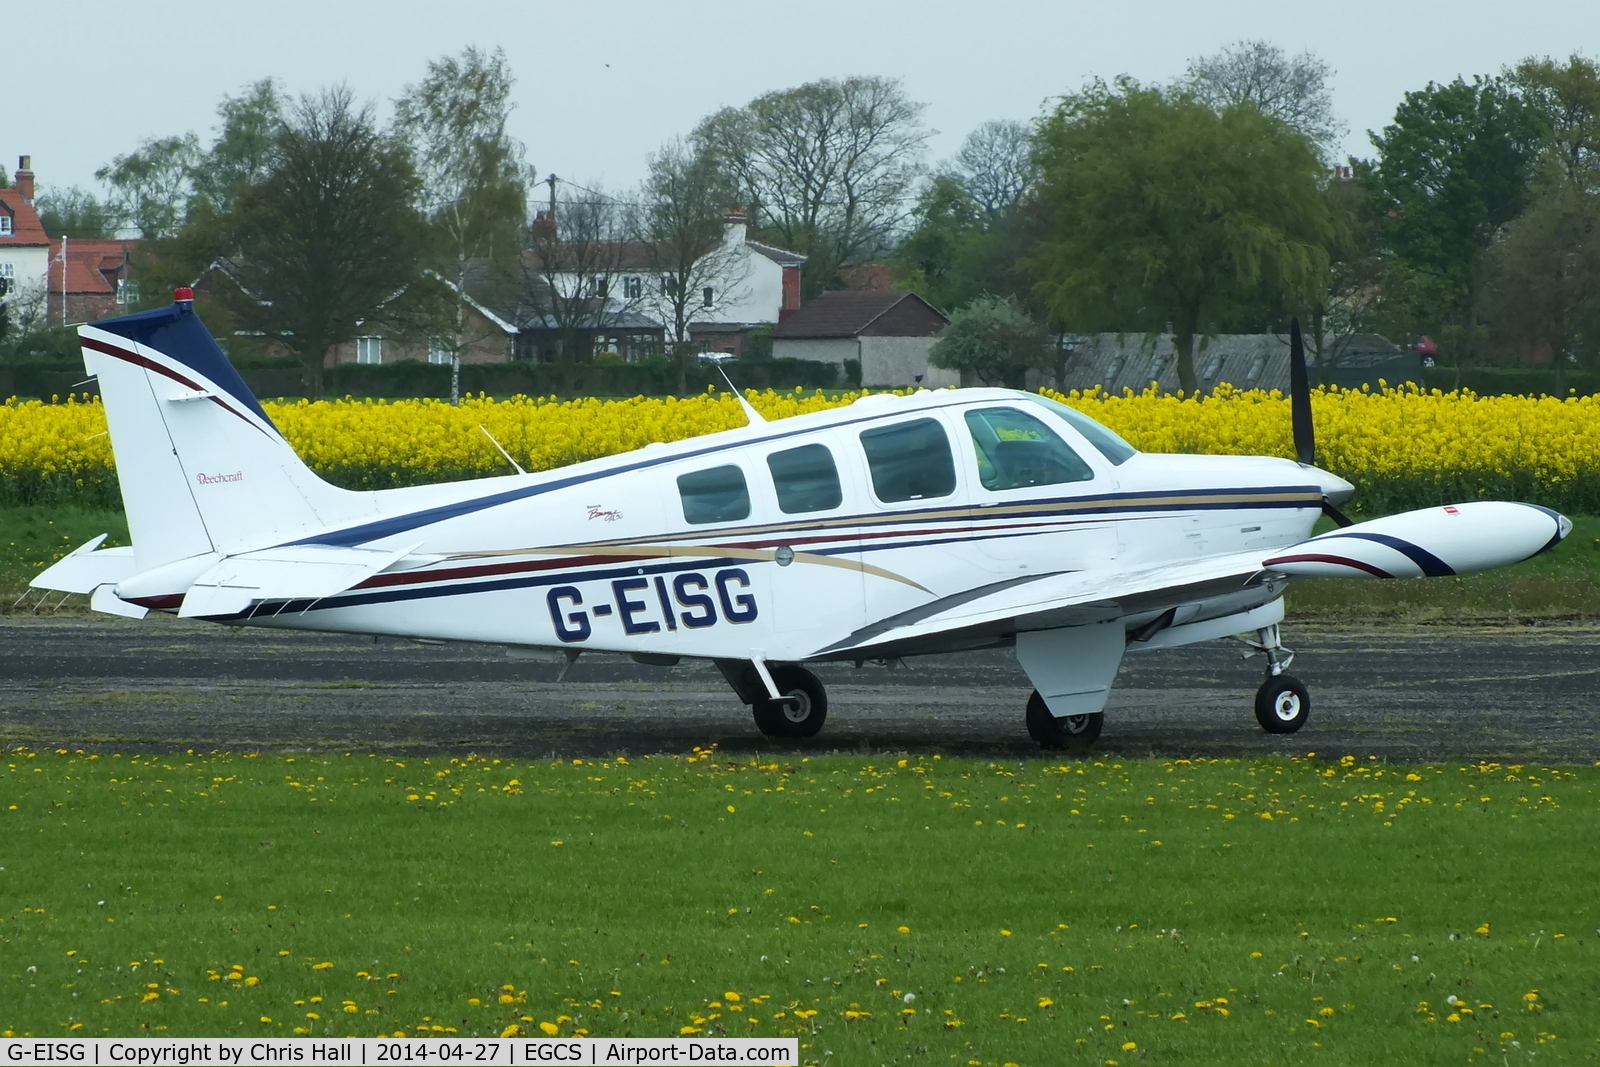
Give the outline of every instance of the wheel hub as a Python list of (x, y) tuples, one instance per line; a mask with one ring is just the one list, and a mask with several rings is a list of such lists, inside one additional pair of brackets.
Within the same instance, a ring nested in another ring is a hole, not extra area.
[(797, 723), (803, 722), (811, 715), (811, 701), (809, 695), (803, 690), (797, 689), (785, 695), (786, 699), (782, 701), (783, 714), (790, 722)]
[(1298, 695), (1292, 691), (1286, 691), (1277, 695), (1274, 702), (1274, 712), (1281, 721), (1290, 722), (1297, 718), (1301, 709), (1301, 703)]

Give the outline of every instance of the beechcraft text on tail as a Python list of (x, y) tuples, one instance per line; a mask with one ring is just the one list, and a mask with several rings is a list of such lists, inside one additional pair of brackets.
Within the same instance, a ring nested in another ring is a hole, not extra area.
[[(99, 380), (133, 545), (101, 550), (98, 537), (37, 576), (34, 586), (90, 595), (93, 609), (136, 618), (155, 611), (228, 624), (492, 643), (565, 652), (608, 651), (667, 666), (686, 656), (714, 661), (768, 736), (812, 737), (827, 717), (827, 693), (805, 663), (882, 660), (1009, 645), (1036, 688), (1025, 708), (1030, 733), (1045, 747), (1087, 745), (1100, 732), (1104, 705), (1122, 656), (1243, 634), (1266, 658), (1256, 715), (1267, 731), (1291, 732), (1305, 723), (1311, 702), (1278, 638), (1286, 585), (1303, 576), (1397, 579), (1449, 576), (1510, 564), (1550, 548), (1572, 529), (1569, 520), (1540, 506), (1480, 500), (1352, 524), (1338, 510), (1353, 487), (1313, 465), (1310, 404), (1298, 326), (1292, 334), (1297, 462), (1280, 458), (1141, 454), (1085, 414), (1032, 393), (984, 388), (867, 396), (846, 407), (766, 423), (746, 402), (748, 426), (540, 473), (368, 492), (340, 490), (317, 478), (295, 454), (194, 312), (184, 289), (172, 306), (81, 327), (86, 369)], [(1341, 528), (1310, 536), (1325, 513)]]

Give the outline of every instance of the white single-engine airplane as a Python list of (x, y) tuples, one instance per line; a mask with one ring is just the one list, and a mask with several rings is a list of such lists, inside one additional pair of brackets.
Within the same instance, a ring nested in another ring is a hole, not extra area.
[[(690, 656), (714, 661), (767, 736), (815, 736), (828, 712), (825, 689), (803, 663), (872, 660), (1011, 645), (1034, 686), (1025, 721), (1043, 747), (1087, 746), (1100, 732), (1107, 695), (1124, 654), (1248, 634), (1268, 664), (1255, 712), (1266, 731), (1290, 733), (1306, 722), (1311, 702), (1279, 640), (1285, 586), (1297, 576), (1392, 578), (1457, 575), (1509, 564), (1554, 547), (1572, 528), (1567, 518), (1539, 506), (1480, 500), (1352, 524), (1337, 511), (1354, 487), (1312, 465), (1311, 412), (1299, 326), (1292, 331), (1296, 463), (1282, 458), (1142, 454), (1083, 413), (1036, 395), (994, 388), (866, 396), (849, 406), (768, 423), (744, 402), (748, 426), (534, 474), (367, 492), (336, 489), (313, 474), (285, 441), (179, 290), (174, 305), (79, 328), (87, 371), (99, 380), (133, 546), (100, 550), (98, 537), (38, 575), (33, 586), (90, 595), (94, 610), (140, 618), (152, 609), (221, 623), (489, 643), (564, 651), (569, 663), (585, 650), (616, 652), (662, 666)], [(1326, 512), (1343, 527), (1313, 538), (1312, 526)]]

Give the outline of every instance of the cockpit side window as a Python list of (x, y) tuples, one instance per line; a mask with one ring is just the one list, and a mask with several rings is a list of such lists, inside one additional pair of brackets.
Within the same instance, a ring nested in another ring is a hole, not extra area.
[(772, 476), (780, 510), (787, 514), (808, 513), (836, 508), (842, 503), (842, 490), (836, 465), (829, 449), (821, 444), (812, 444), (773, 453), (766, 458)]
[(1094, 472), (1081, 458), (1041, 421), (1030, 414), (1008, 407), (969, 410), (964, 416), (972, 434), (981, 485), (990, 490), (1003, 490), (1093, 480)]
[(677, 480), (685, 521), (691, 524), (703, 524), (742, 520), (749, 516), (751, 509), (747, 484), (742, 469), (736, 465), (725, 465), (679, 476)]
[(863, 431), (860, 438), (869, 465), (874, 493), (879, 500), (886, 503), (939, 498), (951, 495), (956, 487), (955, 469), (948, 436), (942, 425), (934, 419), (920, 419)]
[(1137, 450), (1115, 433), (1086, 414), (1052, 399), (1036, 394), (1026, 394), (1026, 399), (1048, 409), (1063, 419), (1086, 438), (1092, 446), (1114, 465), (1119, 465), (1137, 454)]

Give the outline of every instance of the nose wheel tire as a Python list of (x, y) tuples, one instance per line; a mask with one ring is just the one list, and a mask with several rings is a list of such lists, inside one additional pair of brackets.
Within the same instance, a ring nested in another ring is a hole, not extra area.
[(751, 705), (757, 728), (766, 736), (777, 738), (807, 738), (815, 736), (822, 729), (827, 713), (827, 698), (825, 688), (815, 675), (803, 668), (792, 666), (782, 666), (771, 669), (772, 678), (785, 700), (758, 699)]
[(1100, 712), (1057, 717), (1050, 710), (1038, 692), (1034, 691), (1030, 695), (1026, 709), (1026, 723), (1030, 735), (1043, 749), (1060, 750), (1084, 750), (1091, 747), (1102, 731), (1104, 715)]
[(1255, 703), (1256, 716), (1262, 727), (1269, 733), (1286, 734), (1299, 730), (1309, 717), (1310, 707), (1309, 692), (1302, 682), (1286, 674), (1269, 676), (1257, 692)]

